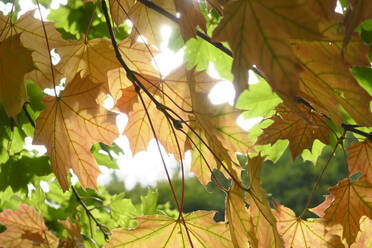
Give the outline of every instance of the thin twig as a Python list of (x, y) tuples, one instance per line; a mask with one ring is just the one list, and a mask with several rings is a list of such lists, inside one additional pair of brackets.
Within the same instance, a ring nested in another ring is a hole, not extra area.
[(36, 127), (35, 123), (28, 111), (26, 105), (31, 103), (25, 102), (22, 107), (23, 110), (27, 118), (31, 124), (34, 128)]
[(84, 209), (86, 213), (96, 224), (102, 233), (103, 233), (105, 240), (108, 240), (111, 234), (108, 227), (107, 227), (99, 222), (94, 216), (88, 208), (84, 202), (81, 197), (78, 193), (74, 186), (71, 185), (71, 187), (76, 198), (79, 203)]

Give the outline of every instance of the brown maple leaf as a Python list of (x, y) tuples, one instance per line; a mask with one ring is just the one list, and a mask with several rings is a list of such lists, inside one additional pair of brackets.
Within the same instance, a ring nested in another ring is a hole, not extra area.
[(31, 55), (31, 51), (22, 46), (20, 39), (20, 34), (11, 36), (0, 43), (0, 70), (1, 74), (0, 81), (0, 100), (8, 116), (15, 118), (18, 113), (22, 108), (22, 106), (27, 99), (26, 91), (26, 87), (24, 79), (25, 74), (31, 71), (35, 68)]
[(325, 122), (325, 118), (321, 115), (304, 106), (300, 108), (303, 114), (312, 124), (306, 121), (295, 112), (288, 108), (283, 103), (276, 106), (276, 114), (270, 119), (275, 122), (267, 128), (265, 128), (263, 134), (260, 135), (256, 143), (257, 145), (269, 144), (273, 145), (278, 139), (288, 139), (293, 160), (295, 160), (297, 156), (301, 154), (304, 149), (311, 149), (315, 139), (319, 140), (325, 144), (329, 144), (329, 133), (330, 129)]
[(342, 238), (345, 238), (348, 244), (351, 245), (355, 240), (360, 228), (359, 220), (364, 215), (372, 219), (372, 202), (370, 194), (372, 188), (372, 184), (365, 180), (367, 179), (363, 176), (353, 183), (350, 179), (344, 179), (335, 186), (329, 189), (329, 191), (333, 197), (333, 200), (329, 206), (329, 200), (323, 203), (318, 207), (325, 209), (323, 218), (325, 219), (328, 225), (332, 225), (341, 224), (343, 228), (343, 233)]
[(68, 190), (68, 182), (67, 177), (70, 167), (78, 177), (83, 188), (96, 188), (96, 181), (97, 177), (100, 173), (95, 160), (90, 151), (92, 145), (100, 141), (110, 145), (118, 135), (116, 124), (116, 114), (108, 111), (97, 104), (95, 99), (100, 92), (100, 84), (95, 84), (89, 78), (81, 79), (78, 74), (66, 87), (61, 96), (55, 97), (48, 96), (43, 99), (45, 109), (40, 115), (36, 123), (35, 135), (33, 143), (46, 145), (52, 169), (64, 191)]
[(316, 110), (327, 115), (334, 122), (340, 126), (343, 121), (341, 112), (339, 105), (343, 107), (357, 123), (369, 126), (372, 122), (372, 115), (369, 108), (369, 104), (372, 98), (358, 83), (352, 75), (350, 69), (351, 66), (369, 66), (368, 49), (358, 36), (354, 36), (348, 47), (344, 52), (344, 59), (341, 54), (342, 44), (342, 34), (334, 34), (334, 29), (338, 26), (334, 21), (326, 24), (324, 28), (329, 30), (327, 33), (327, 40), (310, 42), (300, 41), (294, 41), (292, 44), (297, 57), (305, 71), (301, 74), (300, 93), (314, 106)]
[(84, 248), (84, 239), (80, 232), (80, 225), (77, 218), (75, 219), (75, 223), (72, 223), (70, 219), (68, 217), (67, 220), (63, 221), (59, 220), (59, 222), (67, 231), (71, 237), (71, 246), (73, 247), (80, 248)]
[[(47, 45), (45, 36), (41, 21), (33, 17), (35, 12), (34, 10), (27, 12), (19, 18), (16, 22), (11, 24), (7, 17), (0, 14), (0, 30), (4, 30), (1, 34), (0, 40), (3, 40), (14, 35), (21, 34), (20, 38), (23, 46), (32, 51), (32, 56), (36, 69), (26, 75), (26, 79), (31, 79), (43, 89), (53, 87), (53, 79), (50, 62), (50, 50), (66, 42), (56, 30), (55, 28), (55, 24), (51, 22), (44, 22), (45, 30), (47, 34), (49, 46)], [(53, 66), (54, 74), (54, 80), (55, 84), (59, 84), (59, 80), (62, 78), (62, 74)]]
[(359, 142), (349, 147), (347, 150), (349, 154), (347, 161), (349, 166), (350, 174), (353, 174), (358, 172), (358, 171), (362, 172), (362, 174), (366, 176), (366, 180), (372, 183), (372, 143), (368, 140), (366, 140), (362, 142)]
[[(105, 246), (105, 248), (118, 247), (126, 247), (130, 248), (145, 247), (154, 247), (154, 246), (167, 248), (174, 247), (201, 247), (210, 248), (215, 247), (228, 248), (233, 247), (230, 237), (229, 230), (225, 223), (216, 223), (213, 219), (214, 212), (201, 211), (197, 211), (184, 215), (185, 224), (184, 225), (180, 219), (174, 219), (167, 216), (158, 215), (137, 217), (138, 227), (135, 229), (129, 229), (124, 228), (112, 230), (112, 238)], [(186, 225), (188, 232), (184, 229)], [(192, 244), (190, 244), (189, 237), (190, 237)]]
[(301, 69), (296, 59), (291, 47), (291, 39), (317, 39), (321, 36), (318, 26), (319, 17), (313, 14), (304, 0), (284, 0), (280, 1), (276, 0), (234, 0), (227, 3), (224, 7), (224, 13), (223, 18), (213, 33), (213, 39), (217, 41), (227, 41), (232, 49), (233, 57), (232, 73), (234, 74), (234, 81), (236, 90), (238, 95), (248, 87), (248, 70), (254, 65), (261, 71), (273, 90), (292, 101), (297, 94), (299, 77)]
[(58, 238), (53, 235), (48, 229), (45, 224), (42, 214), (38, 214), (33, 207), (25, 204), (20, 204), (19, 209), (15, 211), (8, 209), (4, 210), (0, 215), (0, 221), (6, 228), (5, 232), (0, 233), (0, 247), (14, 247), (31, 248), (35, 246), (45, 248), (57, 247), (58, 243)]
[(276, 210), (272, 211), (277, 220), (277, 225), (279, 233), (281, 234), (285, 244), (285, 247), (318, 247), (341, 248), (345, 247), (340, 238), (342, 232), (342, 228), (337, 228), (341, 226), (333, 226), (332, 228), (326, 227), (326, 222), (322, 219), (309, 219), (305, 220), (297, 218), (295, 214), (292, 210), (274, 202)]
[(207, 32), (206, 23), (205, 19), (203, 15), (200, 11), (200, 5), (198, 1), (192, 0), (174, 0), (175, 6), (178, 13), (180, 13), (180, 17), (178, 22), (179, 24), (181, 34), (185, 42), (190, 39), (196, 37), (197, 27), (198, 25), (206, 34)]
[(347, 11), (345, 15), (345, 18), (343, 23), (345, 27), (345, 35), (343, 43), (343, 48), (345, 48), (352, 38), (355, 28), (360, 25), (363, 21), (369, 18), (372, 18), (372, 2), (369, 0), (349, 0), (348, 2), (349, 6)]

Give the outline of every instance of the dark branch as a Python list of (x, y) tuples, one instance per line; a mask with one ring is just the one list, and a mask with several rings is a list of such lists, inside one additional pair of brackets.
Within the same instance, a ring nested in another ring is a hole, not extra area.
[(33, 127), (35, 128), (36, 126), (34, 121), (28, 111), (26, 105), (30, 103), (26, 102), (25, 102), (22, 107), (23, 110), (27, 118), (30, 122)]
[(108, 240), (111, 234), (108, 227), (107, 227), (99, 222), (90, 211), (86, 205), (83, 201), (81, 197), (76, 190), (74, 186), (71, 186), (71, 187), (76, 198), (79, 203), (84, 209), (86, 213), (96, 224), (102, 233), (103, 233), (105, 240)]
[(345, 131), (349, 131), (360, 135), (365, 137), (369, 139), (370, 142), (372, 142), (372, 133), (367, 133), (363, 131), (357, 129), (355, 128), (360, 127), (359, 125), (355, 125), (345, 124), (343, 122), (342, 127), (343, 127)]

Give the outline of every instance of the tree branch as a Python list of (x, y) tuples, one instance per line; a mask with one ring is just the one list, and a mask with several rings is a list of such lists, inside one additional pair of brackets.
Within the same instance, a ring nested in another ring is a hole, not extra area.
[(107, 227), (99, 222), (90, 211), (86, 205), (83, 201), (81, 197), (76, 190), (74, 186), (71, 185), (71, 187), (76, 198), (79, 203), (84, 209), (86, 213), (96, 224), (99, 228), (102, 233), (103, 233), (105, 240), (108, 240), (111, 234), (108, 227)]
[(345, 131), (349, 131), (360, 135), (365, 137), (369, 139), (370, 142), (372, 142), (372, 133), (367, 133), (363, 131), (357, 129), (355, 128), (360, 127), (359, 125), (355, 125), (347, 124), (342, 123), (342, 127), (343, 127)]

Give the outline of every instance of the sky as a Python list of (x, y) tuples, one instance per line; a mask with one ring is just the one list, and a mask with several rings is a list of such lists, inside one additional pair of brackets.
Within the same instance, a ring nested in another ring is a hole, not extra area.
[[(121, 135), (114, 141), (124, 150), (125, 155), (116, 156), (120, 170), (113, 170), (103, 166), (99, 166), (102, 173), (98, 178), (98, 182), (103, 185), (108, 183), (111, 179), (113, 173), (123, 180), (127, 189), (132, 189), (138, 182), (143, 186), (155, 186), (156, 182), (160, 180), (166, 180), (166, 175), (154, 140), (150, 141), (147, 151), (141, 152), (133, 156), (129, 146), (128, 140), (125, 136)], [(169, 27), (163, 27), (161, 31), (163, 35), (163, 42), (160, 48), (161, 52), (154, 58), (163, 76), (167, 75), (170, 71), (183, 63), (183, 49), (176, 53), (167, 48), (167, 42), (171, 31)], [(208, 72), (210, 76), (221, 80), (211, 91), (209, 95), (210, 99), (213, 104), (219, 104), (228, 102), (232, 105), (235, 93), (232, 83), (221, 79), (214, 67), (213, 63), (210, 63)], [(163, 151), (167, 167), (171, 175), (177, 171), (178, 164), (172, 155), (169, 156)], [(261, 120), (260, 118), (245, 120), (240, 116), (237, 122), (243, 129), (247, 130)], [(47, 153), (45, 146), (32, 146), (32, 137), (27, 137), (25, 149), (32, 150), (36, 150), (41, 154)], [(22, 8), (20, 15), (36, 7), (31, 0), (18, 0)], [(190, 172), (191, 153), (187, 151), (184, 163), (185, 167), (185, 174), (188, 178), (194, 174)], [(117, 123), (119, 131), (123, 131), (127, 121), (127, 116), (121, 113), (117, 119)], [(67, 4), (67, 0), (53, 0), (51, 4), (51, 8), (55, 9), (62, 5)], [(5, 4), (0, 1), (0, 9), (5, 14), (9, 13), (12, 5), (9, 3)], [(249, 70), (249, 84), (255, 84), (258, 80), (253, 72)], [(42, 15), (44, 20), (47, 20), (48, 10), (41, 6)], [(54, 60), (53, 64), (58, 62), (58, 54), (52, 53)], [(343, 12), (339, 2), (335, 10), (338, 12)], [(108, 108), (113, 105), (109, 100), (104, 104)], [(41, 18), (37, 10), (34, 17)], [(54, 92), (51, 90), (46, 90), (47, 95)], [(43, 188), (47, 188), (47, 184), (42, 181)], [(73, 182), (78, 181), (75, 175)]]

